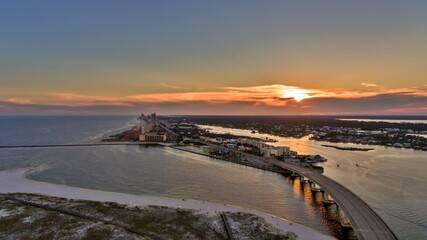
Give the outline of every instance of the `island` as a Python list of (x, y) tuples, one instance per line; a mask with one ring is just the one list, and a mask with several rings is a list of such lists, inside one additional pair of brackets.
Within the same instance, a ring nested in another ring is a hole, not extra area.
[(343, 147), (331, 145), (320, 145), (324, 147), (334, 148), (339, 150), (354, 151), (367, 151), (376, 150), (373, 148), (364, 148), (348, 147)]

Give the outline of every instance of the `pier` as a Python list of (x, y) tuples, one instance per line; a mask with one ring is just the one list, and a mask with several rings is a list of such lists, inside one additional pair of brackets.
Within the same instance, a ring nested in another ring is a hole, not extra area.
[(122, 145), (159, 145), (159, 143), (155, 142), (92, 142), (88, 143), (84, 143), (68, 144), (50, 144), (30, 145), (8, 145), (0, 146), (0, 149), (6, 149), (27, 148), (45, 148), (64, 147), (82, 147), (103, 146), (112, 146), (117, 145), (115, 146)]

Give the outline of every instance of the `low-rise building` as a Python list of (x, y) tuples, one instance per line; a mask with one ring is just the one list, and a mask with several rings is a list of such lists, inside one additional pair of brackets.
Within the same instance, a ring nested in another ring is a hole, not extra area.
[(256, 139), (240, 138), (236, 140), (238, 141), (237, 142), (241, 144), (252, 146), (257, 148), (260, 149), (266, 146), (267, 145), (263, 142)]
[(163, 142), (167, 141), (167, 134), (163, 133), (162, 134), (156, 133), (144, 133), (146, 134), (141, 134), (139, 137), (139, 141), (144, 142)]
[(260, 149), (260, 153), (264, 156), (266, 157), (275, 156), (282, 156), (290, 152), (290, 148), (286, 146), (280, 146), (276, 147), (268, 146), (269, 147), (264, 147)]
[(141, 133), (141, 127), (135, 127), (130, 130), (124, 132), (124, 140), (129, 141), (136, 141), (138, 140)]

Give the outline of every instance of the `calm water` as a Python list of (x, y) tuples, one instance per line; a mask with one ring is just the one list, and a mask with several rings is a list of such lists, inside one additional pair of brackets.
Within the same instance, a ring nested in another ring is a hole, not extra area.
[[(276, 137), (268, 134), (253, 134), (248, 130), (235, 129), (212, 126), (206, 126), (214, 132), (225, 133), (229, 132), (238, 135), (275, 138), (279, 141), (273, 145), (285, 145), (302, 154), (319, 154), (327, 158), (328, 162), (321, 164), (325, 169), (324, 174), (344, 185), (363, 199), (379, 214), (392, 229), (400, 239), (427, 239), (427, 152), (378, 146), (372, 146), (375, 150), (367, 152), (344, 151), (320, 146), (326, 142), (309, 141), (308, 137), (300, 139)], [(355, 144), (337, 144), (332, 145), (342, 146), (369, 147)]]
[[(0, 170), (31, 166), (47, 165), (51, 168), (28, 177), (37, 180), (87, 188), (137, 194), (143, 194), (181, 198), (190, 198), (230, 204), (256, 209), (306, 225), (324, 232), (340, 237), (339, 224), (329, 218), (337, 217), (333, 208), (329, 213), (312, 196), (308, 187), (302, 188), (298, 181), (293, 182), (282, 175), (209, 158), (176, 150), (158, 147), (118, 146), (99, 146), (97, 147), (75, 147), (32, 149), (0, 149)], [(78, 142), (80, 138), (84, 140), (89, 140), (104, 134), (105, 132), (127, 126), (134, 121), (134, 117), (21, 117), (17, 118), (7, 117), (0, 117), (0, 145), (13, 145), (39, 143), (59, 143)]]
[(53, 144), (73, 143), (91, 140), (100, 137), (106, 133), (111, 131), (130, 126), (138, 120), (134, 117), (128, 116), (110, 116), (108, 117), (102, 116), (39, 116), (35, 117), (13, 116), (2, 116), (0, 119), (0, 145)]

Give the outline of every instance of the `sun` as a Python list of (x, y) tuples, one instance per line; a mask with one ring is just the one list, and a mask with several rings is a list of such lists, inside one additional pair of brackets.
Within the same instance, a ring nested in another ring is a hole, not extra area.
[(308, 93), (308, 91), (303, 89), (288, 89), (283, 91), (283, 98), (292, 98), (298, 102), (300, 102), (300, 101), (311, 97)]

